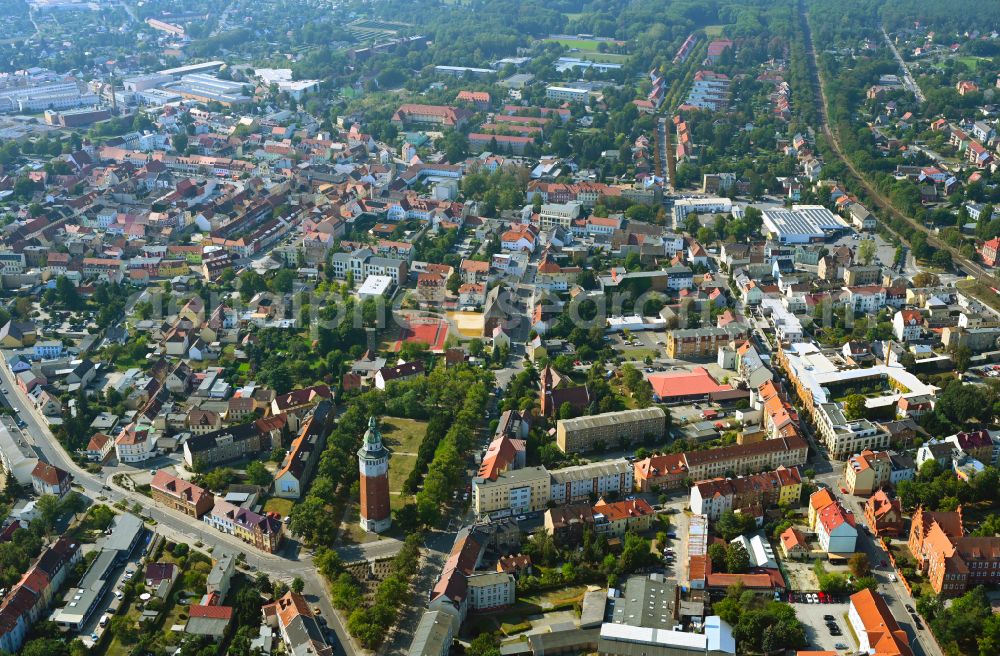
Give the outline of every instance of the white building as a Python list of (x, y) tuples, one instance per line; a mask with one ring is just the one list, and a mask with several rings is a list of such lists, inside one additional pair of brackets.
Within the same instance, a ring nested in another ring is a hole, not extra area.
[(546, 98), (549, 99), (561, 101), (587, 103), (590, 95), (588, 90), (580, 88), (559, 86), (548, 86), (546, 89)]
[(885, 288), (878, 286), (860, 286), (858, 287), (849, 287), (845, 288), (843, 299), (848, 305), (852, 306), (855, 313), (870, 314), (876, 313), (886, 305), (886, 295)]
[(919, 311), (915, 310), (898, 310), (893, 317), (893, 330), (897, 339), (901, 341), (906, 342), (920, 339), (922, 337), (923, 319)]
[(155, 455), (156, 451), (155, 447), (156, 437), (150, 426), (130, 424), (119, 435), (115, 442), (116, 455), (120, 463), (132, 463), (141, 462), (149, 459)]
[(604, 461), (564, 468), (549, 472), (551, 477), (550, 488), (551, 501), (560, 504), (589, 499), (591, 495), (599, 497), (612, 493), (624, 495), (633, 489), (634, 469), (626, 459), (620, 459)]
[(774, 569), (778, 569), (778, 567), (773, 549), (770, 544), (761, 533), (756, 533), (748, 537), (744, 535), (739, 536), (731, 541), (732, 544), (741, 544), (750, 556), (750, 566), (755, 568)]
[(763, 219), (764, 227), (774, 240), (784, 244), (805, 243), (821, 241), (848, 227), (846, 222), (821, 205), (794, 205), (792, 210), (781, 208), (771, 208), (763, 210)]
[(366, 278), (357, 292), (358, 297), (363, 301), (369, 298), (382, 297), (386, 297), (388, 292), (394, 283), (390, 276), (376, 275), (371, 275)]
[(816, 524), (816, 531), (821, 548), (829, 554), (851, 554), (855, 552), (858, 534), (853, 514), (847, 510), (838, 501), (828, 505), (819, 511)]
[(729, 198), (715, 197), (702, 197), (698, 198), (689, 198), (676, 200), (673, 205), (672, 216), (675, 229), (682, 226), (683, 222), (689, 214), (694, 213), (701, 215), (731, 214), (733, 207), (732, 202)]
[(913, 653), (909, 645), (907, 634), (900, 627), (881, 595), (868, 589), (864, 589), (850, 597), (848, 617), (853, 633), (858, 637), (858, 653), (874, 654), (878, 653), (908, 655)]
[(8, 424), (9, 419), (5, 418), (4, 422), (0, 424), (0, 461), (5, 471), (13, 475), (20, 485), (27, 486), (32, 484), (32, 473), (39, 460), (19, 429), (15, 426)]
[(466, 580), (468, 588), (470, 609), (492, 609), (512, 605), (515, 600), (515, 580), (512, 574), (501, 572), (476, 572), (469, 575)]

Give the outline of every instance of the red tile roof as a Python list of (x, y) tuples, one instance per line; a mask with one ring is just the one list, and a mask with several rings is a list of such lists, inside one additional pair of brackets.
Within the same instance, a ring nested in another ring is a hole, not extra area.
[(226, 606), (212, 606), (196, 604), (189, 605), (189, 618), (201, 618), (227, 620), (228, 621), (232, 619), (233, 608)]
[(61, 469), (50, 464), (39, 461), (34, 468), (32, 472), (32, 478), (40, 480), (49, 485), (57, 486), (61, 484), (70, 477), (69, 473)]

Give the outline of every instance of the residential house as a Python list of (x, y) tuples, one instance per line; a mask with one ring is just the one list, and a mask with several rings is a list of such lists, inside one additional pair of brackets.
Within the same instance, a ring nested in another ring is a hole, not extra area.
[(152, 591), (155, 596), (165, 601), (174, 583), (178, 577), (180, 572), (179, 568), (174, 563), (164, 563), (158, 562), (147, 564), (144, 579), (146, 588)]
[(60, 498), (66, 494), (70, 489), (71, 475), (67, 472), (53, 465), (40, 461), (35, 466), (31, 475), (33, 489), (37, 495), (49, 494)]
[(875, 656), (913, 656), (907, 633), (900, 627), (881, 594), (866, 588), (851, 595), (847, 617), (853, 634), (857, 637), (859, 644), (858, 651)]
[(555, 544), (561, 548), (574, 548), (582, 544), (584, 534), (588, 528), (592, 529), (594, 525), (594, 515), (593, 508), (587, 503), (573, 503), (547, 509), (544, 514), (544, 528), (547, 533), (552, 536)]
[(594, 531), (611, 536), (623, 537), (627, 531), (643, 532), (651, 527), (655, 513), (650, 504), (641, 498), (607, 503), (602, 496), (593, 507)]
[(810, 550), (803, 534), (794, 527), (789, 527), (780, 536), (780, 544), (783, 555), (787, 558), (797, 560), (802, 560), (809, 556)]
[(897, 538), (903, 533), (903, 518), (901, 506), (899, 499), (892, 497), (884, 490), (879, 489), (864, 504), (864, 515), (866, 523), (874, 536), (879, 537), (886, 536)]
[(188, 617), (184, 629), (185, 633), (193, 635), (207, 636), (216, 640), (220, 640), (226, 635), (229, 625), (232, 620), (233, 608), (226, 606), (219, 606), (195, 604), (191, 604), (188, 609)]
[(114, 449), (115, 444), (115, 440), (108, 435), (101, 433), (95, 433), (90, 439), (86, 448), (83, 453), (90, 460), (102, 463), (106, 460)]
[(667, 454), (651, 456), (634, 462), (634, 479), (637, 490), (643, 492), (675, 489), (679, 488), (688, 476), (688, 472), (683, 454)]
[(305, 421), (297, 438), (293, 441), (280, 469), (274, 477), (274, 495), (284, 498), (299, 499), (306, 484), (310, 479), (325, 445), (333, 417), (334, 408), (332, 401), (322, 401)]
[(850, 554), (855, 552), (858, 534), (853, 513), (846, 509), (837, 501), (820, 510), (817, 518), (816, 529), (820, 547), (829, 554)]
[(278, 629), (287, 653), (291, 656), (333, 656), (333, 649), (327, 642), (323, 628), (317, 620), (302, 594), (290, 591), (272, 603), (263, 606), (261, 610), (265, 624)]
[(211, 492), (170, 474), (165, 470), (161, 469), (156, 471), (150, 484), (153, 500), (197, 519), (201, 517), (211, 510), (215, 501)]
[(391, 367), (384, 367), (376, 372), (375, 377), (375, 387), (380, 390), (385, 390), (388, 383), (393, 381), (404, 380), (424, 375), (425, 371), (423, 362), (418, 360), (413, 362), (404, 363)]
[(119, 463), (132, 463), (145, 461), (155, 455), (156, 436), (148, 424), (138, 424), (134, 422), (126, 426), (120, 433), (115, 441), (115, 449)]

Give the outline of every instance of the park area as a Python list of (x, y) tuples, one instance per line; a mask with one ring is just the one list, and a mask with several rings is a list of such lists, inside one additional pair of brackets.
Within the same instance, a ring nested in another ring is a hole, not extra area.
[[(393, 510), (399, 509), (411, 498), (403, 493), (402, 488), (417, 462), (417, 454), (427, 429), (428, 422), (396, 417), (381, 417), (379, 426), (385, 446), (390, 450), (389, 473), (390, 505)], [(346, 544), (358, 544), (377, 540), (380, 536), (364, 532), (359, 525), (359, 503), (353, 494), (344, 512), (340, 541)], [(394, 528), (388, 534), (393, 535)]]

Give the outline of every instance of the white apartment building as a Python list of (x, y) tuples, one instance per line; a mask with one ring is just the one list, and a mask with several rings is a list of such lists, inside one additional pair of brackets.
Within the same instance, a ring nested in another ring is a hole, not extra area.
[(884, 288), (877, 286), (866, 286), (862, 287), (849, 287), (845, 289), (845, 302), (852, 306), (855, 313), (871, 314), (876, 312), (886, 305), (886, 294)]
[(588, 90), (574, 87), (552, 86), (546, 87), (546, 98), (549, 99), (570, 102), (576, 102), (587, 103), (590, 95)]
[(569, 230), (572, 226), (572, 222), (580, 216), (582, 207), (580, 203), (575, 201), (566, 203), (557, 203), (543, 204), (541, 208), (539, 221), (541, 229), (547, 230), (557, 226)]
[(598, 462), (551, 471), (550, 496), (551, 501), (558, 504), (568, 503), (573, 501), (589, 499), (591, 495), (604, 496), (613, 492), (623, 496), (633, 489), (634, 467), (624, 458), (615, 460)]
[(819, 436), (833, 458), (845, 459), (866, 449), (877, 451), (886, 449), (889, 445), (890, 436), (867, 419), (847, 420), (839, 404), (835, 403), (823, 403), (816, 406), (815, 417)]
[(473, 609), (492, 609), (512, 605), (515, 600), (515, 580), (512, 574), (501, 572), (476, 572), (469, 575), (466, 580), (469, 594), (469, 606)]

